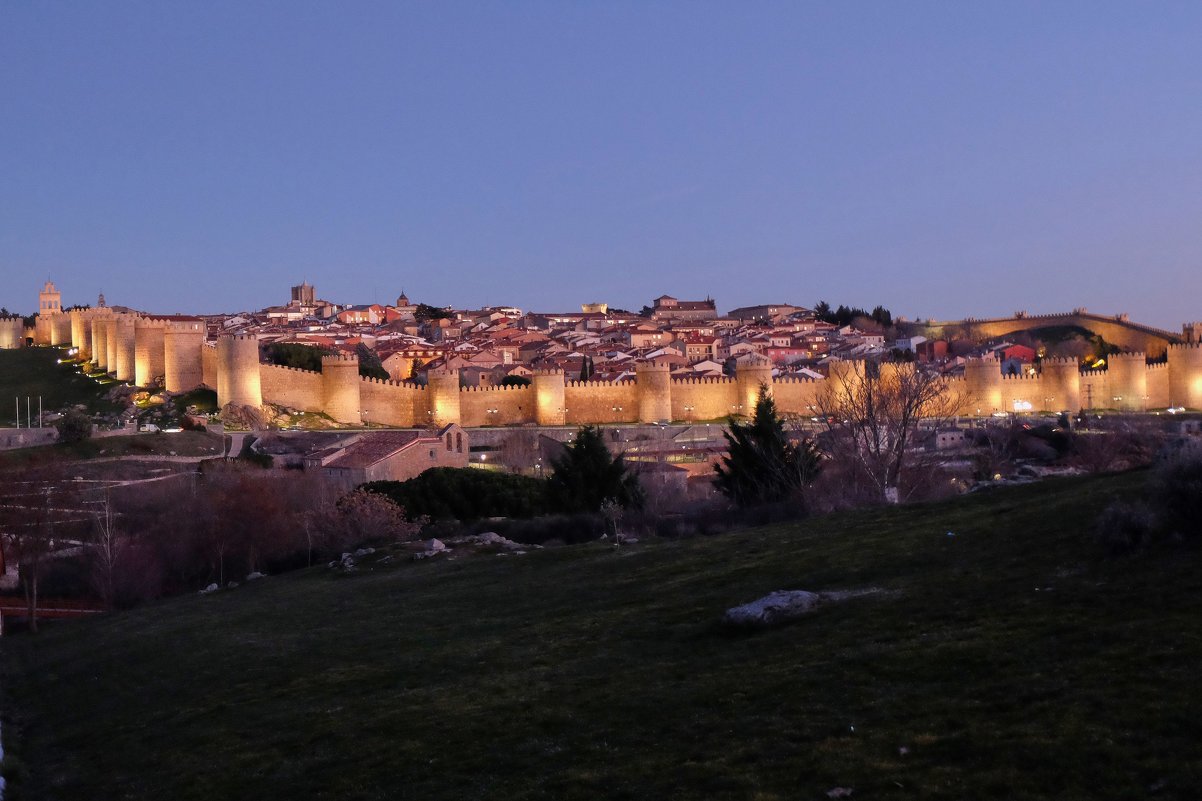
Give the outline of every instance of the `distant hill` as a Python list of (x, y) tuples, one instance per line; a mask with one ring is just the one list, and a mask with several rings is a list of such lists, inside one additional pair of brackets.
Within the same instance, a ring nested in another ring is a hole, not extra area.
[[(851, 788), (855, 798), (1190, 798), (1201, 774), (1202, 572), (1197, 551), (1181, 550), (1107, 559), (1089, 539), (1090, 523), (1110, 498), (1143, 492), (1144, 473), (1110, 477), (1064, 480), (978, 494), (941, 504), (864, 511), (703, 539), (623, 546), (585, 545), (512, 555), (368, 564), (355, 576), (321, 568), (86, 621), (47, 625), (43, 635), (3, 640), (5, 768), (21, 798), (224, 799), (825, 799), (834, 788)], [(718, 623), (725, 609), (779, 589), (839, 590), (869, 587), (888, 592), (828, 606), (792, 626), (749, 634), (728, 631)]]

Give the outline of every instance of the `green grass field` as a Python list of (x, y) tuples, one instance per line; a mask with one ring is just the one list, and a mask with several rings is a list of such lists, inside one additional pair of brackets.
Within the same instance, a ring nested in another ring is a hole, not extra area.
[[(947, 503), (854, 513), (697, 540), (643, 543), (618, 550), (599, 544), (449, 561), (392, 561), (350, 576), (320, 568), (93, 620), (49, 625), (42, 635), (2, 640), (6, 768), (14, 798), (53, 799), (745, 799), (825, 799), (834, 787), (852, 788), (856, 799), (1075, 799), (1194, 798), (1202, 781), (1202, 577), (1197, 550), (1179, 548), (1106, 559), (1087, 536), (1091, 520), (1110, 497), (1142, 493), (1145, 475), (1133, 473), (1112, 477), (1062, 480), (974, 495)], [(730, 632), (718, 623), (725, 609), (778, 589), (837, 590), (880, 586), (889, 593), (832, 605), (791, 626), (753, 633)]]
[(128, 456), (139, 457), (162, 456), (221, 456), (224, 451), (224, 438), (220, 435), (206, 432), (183, 431), (170, 433), (156, 433), (94, 438), (80, 442), (0, 451), (0, 470), (25, 467), (44, 466), (54, 462), (84, 460)]
[(24, 425), (26, 397), (31, 398), (31, 410), (36, 419), (38, 399), (41, 395), (44, 410), (53, 411), (79, 404), (86, 406), (89, 412), (109, 412), (115, 407), (103, 397), (112, 387), (112, 383), (102, 383), (84, 375), (74, 362), (57, 363), (61, 359), (66, 359), (66, 350), (61, 348), (40, 347), (11, 350), (0, 350), (0, 425), (12, 426), (15, 422), (14, 398), (20, 398), (22, 421)]

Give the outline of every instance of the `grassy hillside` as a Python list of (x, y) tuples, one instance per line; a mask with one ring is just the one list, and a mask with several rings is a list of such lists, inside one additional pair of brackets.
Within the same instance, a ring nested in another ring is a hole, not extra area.
[(111, 411), (114, 406), (103, 397), (112, 387), (112, 383), (100, 383), (82, 374), (75, 363), (57, 363), (65, 357), (65, 349), (43, 347), (0, 351), (0, 420), (2, 425), (13, 425), (15, 416), (14, 397), (20, 397), (22, 420), (24, 425), (26, 396), (32, 398), (31, 409), (36, 419), (38, 398), (42, 396), (43, 408), (48, 412), (79, 404), (85, 405), (92, 412)]
[(224, 451), (225, 443), (222, 435), (205, 432), (183, 431), (169, 433), (159, 432), (94, 438), (74, 443), (16, 449), (0, 452), (0, 471), (12, 468), (32, 467), (65, 460), (105, 459), (114, 457), (191, 456), (220, 456)]
[[(91, 621), (48, 626), (44, 635), (3, 640), (5, 738), (15, 788), (28, 798), (220, 799), (823, 799), (835, 787), (854, 788), (855, 798), (1191, 798), (1202, 783), (1202, 578), (1196, 551), (1166, 551), (1106, 560), (1087, 542), (1088, 523), (1110, 496), (1141, 492), (1142, 474), (1060, 481), (983, 494), (944, 504), (864, 512), (705, 539), (613, 548), (595, 545), (449, 561), (394, 561), (345, 577), (323, 568)], [(891, 592), (826, 607), (796, 625), (755, 633), (732, 633), (717, 624), (724, 609), (777, 589), (852, 589), (872, 586)]]

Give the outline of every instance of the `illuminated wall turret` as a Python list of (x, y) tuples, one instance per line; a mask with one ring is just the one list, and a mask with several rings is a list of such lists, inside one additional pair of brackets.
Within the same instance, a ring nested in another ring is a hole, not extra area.
[(202, 356), (201, 350), (205, 337), (205, 324), (199, 320), (174, 320), (169, 322), (164, 333), (164, 387), (169, 392), (176, 393), (187, 392), (201, 385), (203, 381)]
[(1077, 361), (1072, 358), (1048, 358), (1042, 360), (1040, 366), (1042, 384), (1041, 391), (1043, 398), (1042, 408), (1047, 411), (1062, 411), (1075, 412), (1082, 409), (1080, 370)]
[(360, 389), (359, 360), (355, 354), (335, 354), (321, 356), (324, 411), (337, 422), (351, 424), (360, 424), (362, 420)]
[(737, 410), (738, 414), (753, 416), (761, 387), (765, 387), (771, 395), (773, 385), (772, 368), (771, 361), (766, 358), (755, 355), (750, 355), (744, 360), (736, 364), (736, 381), (738, 388), (738, 403), (741, 408)]
[(1119, 353), (1108, 356), (1107, 371), (1109, 375), (1109, 389), (1111, 396), (1108, 407), (1126, 411), (1145, 411), (1148, 396), (1146, 359), (1144, 353)]
[(555, 426), (565, 424), (565, 382), (563, 370), (534, 370), (532, 377), (532, 383), (535, 393), (535, 422), (540, 425)]
[(651, 423), (670, 420), (672, 415), (670, 369), (668, 365), (647, 362), (636, 364), (636, 384), (639, 413), (639, 422)]
[(140, 317), (135, 320), (135, 384), (140, 387), (146, 387), (165, 377), (165, 337), (166, 321)]
[(111, 334), (112, 352), (114, 356), (114, 361), (110, 366), (111, 370), (119, 381), (133, 382), (136, 378), (135, 371), (136, 362), (135, 339), (135, 316), (130, 314), (120, 314), (115, 318)]
[(92, 318), (91, 324), (92, 328), (92, 361), (96, 363), (98, 369), (107, 372), (108, 368), (108, 323), (111, 313), (106, 309), (97, 309)]
[(257, 336), (252, 335), (221, 336), (217, 342), (217, 401), (220, 408), (233, 404), (258, 408), (262, 407), (262, 397), (259, 364), (259, 352)]
[(1168, 346), (1169, 393), (1171, 405), (1194, 409), (1202, 409), (1202, 344), (1182, 344)]
[(453, 423), (458, 424), (461, 420), (460, 397), (460, 379), (458, 369), (428, 370), (427, 379), (427, 391), (430, 407), (428, 411), (432, 422), (440, 426)]

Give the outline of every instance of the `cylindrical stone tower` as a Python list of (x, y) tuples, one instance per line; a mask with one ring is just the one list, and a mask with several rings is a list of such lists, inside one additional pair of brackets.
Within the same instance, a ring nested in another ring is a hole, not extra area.
[(108, 373), (113, 374), (116, 370), (117, 358), (116, 354), (117, 348), (117, 316), (114, 312), (113, 316), (107, 317), (104, 323), (106, 350), (106, 369)]
[(165, 377), (165, 337), (166, 321), (147, 318), (136, 318), (135, 323), (135, 384), (140, 387), (146, 387)]
[(164, 387), (168, 392), (177, 393), (187, 392), (201, 385), (203, 381), (203, 370), (201, 350), (206, 333), (203, 321), (183, 321), (171, 320), (164, 332)]
[(766, 358), (756, 355), (751, 355), (741, 362), (736, 364), (736, 381), (738, 388), (738, 404), (742, 407), (735, 412), (747, 416), (753, 416), (762, 386), (771, 394), (773, 385), (772, 368), (771, 362)]
[(22, 317), (0, 317), (0, 349), (16, 349), (24, 346), (24, 327)]
[(1041, 378), (1042, 410), (1047, 411), (1062, 411), (1075, 412), (1081, 410), (1081, 387), (1079, 366), (1075, 358), (1044, 358), (1040, 363)]
[(99, 311), (92, 318), (92, 360), (100, 370), (107, 372), (108, 366), (108, 313)]
[(81, 309), (74, 309), (69, 312), (70, 326), (70, 343), (72, 348), (76, 349), (79, 356), (83, 359), (87, 359), (89, 351), (88, 344), (86, 340), (85, 331), (90, 331), (87, 321), (88, 312)]
[(636, 365), (636, 388), (639, 412), (639, 422), (652, 423), (672, 420), (670, 367), (666, 364), (659, 364), (652, 362), (643, 362)]
[(965, 390), (966, 396), (963, 407), (968, 414), (987, 416), (997, 411), (1005, 411), (1002, 407), (1001, 375), (999, 362), (992, 358), (979, 359), (971, 358), (965, 362)]
[(1171, 405), (1194, 409), (1202, 409), (1202, 344), (1191, 344), (1169, 345), (1168, 352), (1169, 391)]
[(460, 381), (458, 369), (429, 370), (427, 377), (427, 390), (429, 405), (429, 421), (440, 426), (460, 422)]
[(1147, 366), (1145, 353), (1122, 353), (1109, 355), (1107, 368), (1111, 398), (1108, 406), (1125, 411), (1145, 411), (1148, 393), (1147, 382)]
[(230, 404), (261, 408), (262, 402), (258, 340), (255, 335), (231, 335), (220, 337), (217, 342), (217, 404), (221, 409)]
[(353, 354), (334, 354), (321, 357), (324, 400), (323, 404), (324, 410), (331, 418), (340, 423), (357, 424), (362, 423), (362, 415), (359, 368), (359, 358)]
[(121, 314), (116, 319), (113, 327), (114, 353), (115, 362), (111, 366), (118, 381), (134, 382), (136, 361), (135, 354), (135, 315)]
[(535, 420), (538, 425), (549, 426), (565, 425), (565, 385), (563, 370), (553, 370), (533, 370), (532, 381), (536, 401)]

